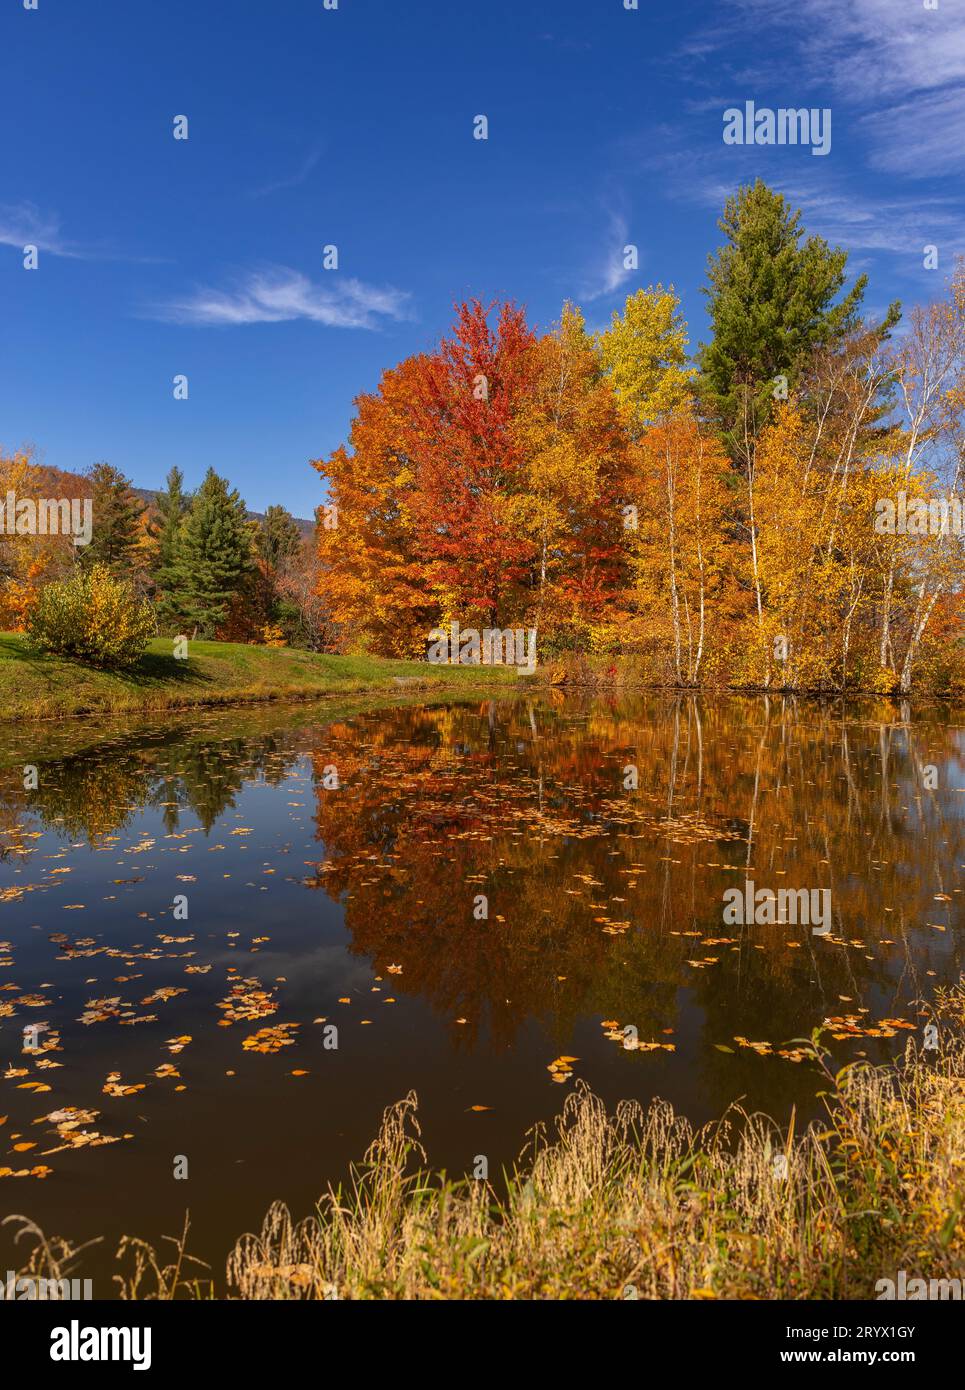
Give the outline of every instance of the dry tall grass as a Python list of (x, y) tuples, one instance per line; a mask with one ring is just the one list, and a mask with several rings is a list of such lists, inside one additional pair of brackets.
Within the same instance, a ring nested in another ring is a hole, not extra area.
[[(613, 1116), (584, 1086), (569, 1094), (552, 1138), (537, 1130), (502, 1199), (483, 1180), (454, 1184), (430, 1172), (421, 1146), (415, 1094), (387, 1110), (380, 1134), (346, 1188), (328, 1192), (312, 1215), (297, 1223), (281, 1203), (270, 1208), (260, 1234), (241, 1237), (227, 1261), (227, 1294), (245, 1299), (505, 1299), (874, 1298), (876, 1281), (904, 1271), (930, 1280), (965, 1276), (965, 986), (939, 994), (935, 1015), (940, 1046), (931, 1052), (913, 1040), (893, 1067), (853, 1065), (833, 1074), (819, 1045), (813, 1053), (827, 1080), (826, 1119), (799, 1135), (734, 1109), (718, 1124), (696, 1131), (666, 1103), (622, 1103)], [(165, 1267), (138, 1242), (138, 1269), (120, 1278), (123, 1296), (196, 1296), (206, 1289), (184, 1271), (182, 1239), (176, 1263)]]
[(965, 1252), (961, 1221), (965, 1189), (965, 989), (959, 987), (938, 999), (939, 1049), (930, 1053), (913, 1041), (894, 1067), (851, 1066), (833, 1075), (819, 1047), (814, 1057), (827, 1076), (826, 1121), (795, 1137), (765, 1118), (732, 1111), (720, 1124), (697, 1131), (665, 1103), (620, 1105), (614, 1116), (582, 1086), (568, 1096), (552, 1142), (539, 1132), (500, 1202), (482, 1181), (453, 1186), (427, 1173), (413, 1094), (387, 1112), (381, 1133), (347, 1192), (329, 1193), (313, 1216), (297, 1224), (279, 1203), (269, 1211), (260, 1234), (242, 1237), (228, 1261), (229, 1284), (244, 1298), (527, 1298), (874, 1297), (874, 1283), (903, 1269), (929, 1278), (962, 1277)]

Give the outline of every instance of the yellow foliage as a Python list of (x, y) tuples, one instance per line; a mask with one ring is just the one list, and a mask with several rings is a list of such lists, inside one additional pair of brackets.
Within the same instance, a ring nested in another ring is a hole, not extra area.
[(30, 641), (41, 651), (75, 658), (95, 666), (124, 668), (137, 663), (156, 627), (153, 609), (136, 596), (131, 586), (114, 578), (105, 565), (95, 565), (87, 572), (76, 571), (68, 580), (48, 584), (40, 593), (29, 614), (27, 628)]

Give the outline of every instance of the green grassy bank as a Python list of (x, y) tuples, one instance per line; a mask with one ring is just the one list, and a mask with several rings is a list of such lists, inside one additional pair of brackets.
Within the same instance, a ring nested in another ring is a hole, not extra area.
[(19, 634), (0, 634), (0, 719), (51, 719), (65, 716), (175, 709), (278, 699), (296, 699), (356, 692), (398, 693), (407, 688), (457, 692), (495, 686), (511, 692), (528, 679), (513, 668), (446, 667), (368, 657), (321, 655), (301, 650), (216, 642), (191, 642), (189, 660), (175, 660), (170, 639), (153, 640), (138, 665), (129, 671), (100, 671), (74, 661), (33, 653)]

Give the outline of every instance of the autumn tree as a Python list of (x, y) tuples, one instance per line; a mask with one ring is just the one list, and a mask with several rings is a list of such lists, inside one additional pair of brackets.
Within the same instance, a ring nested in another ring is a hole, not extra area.
[(679, 300), (672, 286), (666, 289), (659, 285), (634, 292), (626, 300), (623, 312), (613, 311), (611, 326), (596, 338), (602, 368), (623, 408), (632, 436), (637, 438), (645, 427), (662, 416), (679, 408), (687, 397), (694, 370), (688, 364), (686, 326), (682, 318)]
[(731, 499), (728, 484), (728, 460), (715, 436), (697, 418), (687, 403), (661, 415), (633, 445), (632, 497), (633, 501), (631, 606), (634, 616), (626, 631), (631, 643), (666, 653), (669, 679), (676, 685), (695, 685), (701, 681), (724, 578), (726, 555), (724, 521)]
[(328, 483), (330, 498), (319, 533), (322, 590), (342, 631), (363, 634), (383, 651), (399, 655), (421, 653), (428, 630), (455, 617), (463, 626), (527, 626), (574, 642), (621, 582), (625, 441), (618, 405), (579, 312), (567, 306), (556, 329), (538, 339), (515, 306), (503, 305), (494, 318), (476, 302), (459, 307), (454, 330), (434, 354), (408, 360), (382, 377), (377, 394), (359, 398), (350, 440), (353, 450), (341, 449), (318, 468)]
[[(965, 465), (965, 260), (959, 259), (946, 294), (939, 300), (912, 313), (909, 332), (893, 353), (894, 374), (898, 387), (901, 436), (899, 467), (902, 489), (907, 493), (923, 466), (941, 517), (941, 503), (955, 497), (961, 509)], [(905, 537), (911, 541), (909, 581), (913, 594), (900, 652), (895, 650), (892, 605), (895, 575), (893, 564), (887, 569), (882, 612), (881, 664), (897, 671), (899, 690), (908, 694), (921, 644), (936, 605), (946, 594), (961, 593), (965, 562), (965, 538), (951, 526), (939, 526), (937, 531)]]
[(340, 633), (329, 604), (322, 591), (321, 559), (316, 538), (312, 536), (303, 539), (297, 553), (290, 556), (279, 571), (276, 583), (277, 597), (276, 620), (290, 645), (314, 651), (331, 651), (336, 649)]
[(402, 656), (423, 655), (426, 636), (439, 616), (439, 600), (429, 579), (426, 551), (415, 518), (416, 464), (411, 452), (415, 444), (412, 420), (414, 394), (423, 387), (424, 358), (410, 358), (383, 373), (375, 392), (358, 396), (348, 446), (339, 446), (328, 459), (313, 463), (327, 487), (327, 500), (320, 510), (317, 532), (318, 589), (347, 650), (372, 648), (383, 655)]
[(786, 404), (762, 433), (758, 443), (755, 472), (756, 571), (760, 579), (761, 607), (736, 634), (731, 670), (746, 683), (809, 689), (838, 687), (852, 658), (852, 638), (862, 606), (874, 598), (868, 581), (873, 547), (873, 503), (866, 457), (852, 455), (845, 464), (817, 448), (812, 424), (797, 404)]
[(499, 308), (494, 325), (479, 300), (458, 305), (453, 335), (443, 339), (436, 353), (422, 359), (409, 414), (408, 452), (415, 464), (416, 487), (412, 496), (413, 517), (425, 555), (430, 588), (437, 596), (445, 616), (456, 615), (461, 622), (497, 627), (517, 624), (525, 607), (525, 589), (537, 546), (524, 516), (527, 475), (525, 447), (514, 425), (533, 389), (536, 339), (521, 309), (505, 302)]
[[(960, 427), (955, 424), (957, 383), (961, 382), (963, 333), (955, 311), (953, 297), (912, 315), (911, 331), (896, 348), (889, 345), (882, 325), (857, 329), (834, 347), (820, 350), (800, 378), (800, 398), (783, 405), (758, 437), (753, 471), (742, 478), (743, 510), (754, 518), (753, 547), (748, 546), (744, 583), (758, 598), (757, 615), (735, 647), (732, 679), (742, 667), (748, 682), (808, 689), (844, 689), (850, 686), (885, 691), (910, 688), (910, 670), (941, 595), (953, 593), (962, 573), (961, 540), (949, 535), (910, 534), (879, 526), (882, 505), (903, 498), (926, 509), (940, 491), (936, 473), (945, 440), (953, 489)], [(884, 660), (884, 636), (902, 649), (903, 665)]]
[(4, 508), (4, 523), (0, 538), (0, 630), (23, 630), (42, 587), (52, 580), (65, 578), (76, 564), (78, 551), (69, 535), (37, 535), (19, 529), (16, 504), (12, 518), (7, 512), (10, 499), (35, 498), (66, 492), (82, 493), (90, 490), (87, 480), (39, 467), (31, 449), (23, 449), (8, 455), (0, 450), (0, 503)]
[(534, 543), (524, 621), (554, 646), (605, 646), (617, 618), (611, 602), (625, 580), (626, 548), (623, 510), (628, 500), (627, 445), (619, 404), (610, 382), (602, 376), (597, 349), (578, 308), (566, 303), (557, 326), (537, 340), (532, 352), (532, 386), (514, 419), (512, 432), (524, 462), (515, 503), (515, 527)]

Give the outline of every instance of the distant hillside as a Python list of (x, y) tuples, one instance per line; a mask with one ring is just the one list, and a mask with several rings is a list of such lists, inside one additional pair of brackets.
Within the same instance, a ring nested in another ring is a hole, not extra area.
[[(71, 473), (65, 468), (56, 468), (45, 463), (34, 463), (31, 492), (44, 498), (90, 498), (90, 479), (81, 473)], [(159, 494), (155, 488), (131, 488), (132, 493), (148, 507), (153, 507)], [(314, 534), (315, 523), (303, 517), (294, 517), (295, 523), (304, 538)], [(264, 512), (248, 512), (249, 521), (264, 521)]]
[[(154, 505), (158, 496), (158, 491), (134, 487), (131, 491), (149, 507)], [(315, 526), (314, 521), (295, 517), (295, 522), (304, 539), (314, 534)], [(248, 519), (259, 521), (264, 520), (264, 514), (251, 511), (247, 511)]]
[[(33, 464), (31, 490), (36, 496), (53, 497), (89, 497), (91, 492), (90, 479), (83, 475), (43, 464)], [(159, 494), (157, 490), (133, 487), (132, 492), (148, 507), (153, 507)], [(295, 522), (303, 538), (312, 536), (315, 529), (314, 520), (295, 517)], [(265, 514), (249, 511), (247, 515), (251, 520), (262, 521)]]

